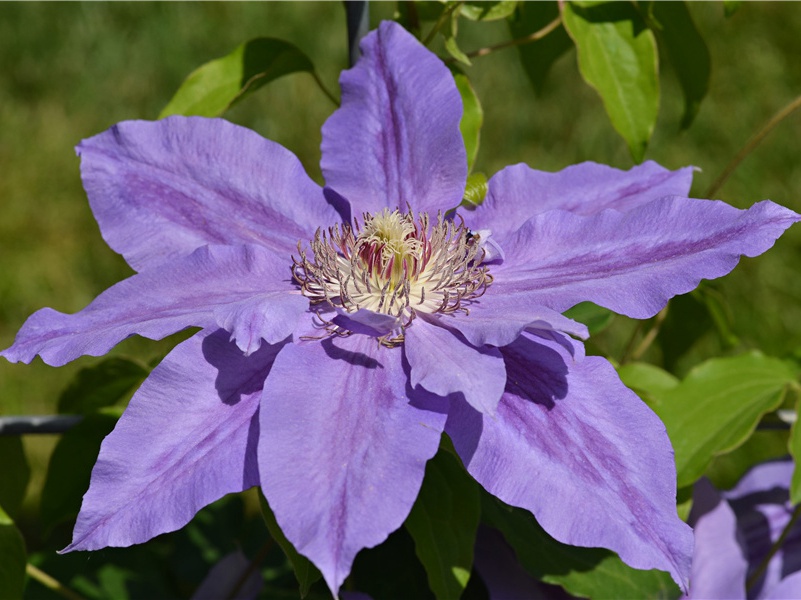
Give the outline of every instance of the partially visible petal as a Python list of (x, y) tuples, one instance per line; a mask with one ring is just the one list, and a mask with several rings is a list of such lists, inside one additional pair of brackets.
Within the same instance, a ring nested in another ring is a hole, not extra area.
[(474, 554), (474, 566), (488, 590), (490, 600), (560, 600), (573, 598), (561, 588), (539, 582), (526, 572), (517, 559), (514, 551), (498, 531), (481, 524), (478, 530)]
[(534, 170), (524, 164), (509, 166), (495, 174), (489, 181), (487, 197), (474, 211), (461, 211), (470, 228), (489, 228), (497, 239), (516, 230), (531, 217), (550, 210), (558, 209), (588, 215), (607, 209), (626, 211), (655, 199), (670, 196), (688, 196), (692, 180), (692, 166), (670, 172), (651, 160), (626, 171), (591, 162), (573, 165), (555, 173)]
[(780, 235), (801, 216), (769, 201), (763, 201), (746, 210), (739, 210), (718, 201), (671, 198), (644, 204), (627, 212), (605, 211), (588, 217), (562, 211), (554, 211), (534, 217), (504, 241), (505, 261), (492, 270), (495, 280), (490, 289), (495, 294), (529, 292), (531, 301), (561, 312), (583, 301), (590, 301), (633, 318), (647, 318), (657, 313), (671, 297), (693, 290), (702, 279), (712, 279), (725, 275), (735, 267), (741, 255), (754, 257), (769, 249)]
[(774, 503), (782, 503), (789, 499), (788, 491), (790, 486), (793, 472), (795, 467), (792, 460), (776, 460), (759, 464), (748, 471), (732, 489), (723, 493), (724, 497), (730, 500), (740, 499), (752, 494), (775, 491), (779, 494)]
[[(214, 565), (198, 588), (192, 596), (190, 600), (219, 600), (223, 598), (234, 600), (256, 600), (264, 586), (263, 578), (259, 569), (253, 569), (251, 561), (243, 554), (241, 550), (237, 549), (224, 557)], [(247, 576), (240, 585), (239, 581), (247, 572)], [(236, 589), (235, 595), (229, 594)]]
[(469, 315), (456, 314), (453, 318), (443, 317), (443, 322), (462, 333), (469, 342), (477, 346), (488, 344), (500, 347), (507, 345), (513, 341), (525, 330), (531, 328), (535, 329), (560, 331), (584, 339), (590, 336), (587, 327), (551, 309), (537, 304), (528, 295), (536, 297), (536, 293), (510, 291), (504, 293), (498, 292), (491, 286), (484, 295), (469, 304)]
[(785, 600), (793, 598), (801, 598), (801, 571), (797, 571), (786, 577), (774, 587), (761, 596), (765, 600)]
[(734, 512), (708, 480), (703, 479), (695, 484), (690, 522), (694, 524), (695, 547), (693, 556), (690, 583), (690, 598), (730, 600), (745, 599), (745, 586), (748, 563), (738, 541), (737, 521)]
[(422, 483), (426, 462), (436, 453), (445, 420), (444, 405), (431, 409), (427, 393), (421, 402), (409, 401), (401, 348), (385, 348), (368, 336), (356, 335), (290, 345), (281, 352), (264, 387), (261, 412), (261, 435), (258, 449), (261, 486), (283, 532), (299, 552), (309, 558), (321, 571), (334, 596), (350, 570), (355, 556), (361, 549), (376, 546), (401, 525), (409, 513)]
[(291, 334), (297, 322), (308, 308), (308, 300), (293, 289), (289, 267), (286, 261), (265, 248), (242, 246), (200, 247), (189, 256), (133, 276), (113, 286), (101, 294), (82, 311), (69, 315), (47, 308), (34, 313), (22, 327), (13, 345), (0, 354), (12, 362), (30, 362), (38, 353), (47, 364), (60, 366), (82, 355), (100, 356), (129, 335), (137, 334), (152, 339), (160, 339), (187, 327), (223, 327), (232, 332), (242, 350), (248, 352), (256, 350), (263, 339), (274, 344)]
[(506, 372), (500, 350), (491, 346), (476, 347), (470, 344), (458, 333), (431, 322), (425, 316), (419, 315), (417, 319), (405, 330), (404, 351), (410, 367), (410, 382), (413, 387), (420, 386), (437, 395), (444, 397), (453, 394), (462, 394), (467, 403), (481, 413), (493, 415), (506, 383)]
[[(722, 493), (736, 516), (738, 525), (738, 543), (742, 546), (749, 565), (748, 577), (763, 563), (790, 522), (794, 509), (790, 502), (789, 490), (794, 467), (793, 461), (788, 458), (760, 464), (752, 468), (732, 490)], [(750, 591), (752, 596), (763, 597), (777, 587), (786, 575), (801, 570), (801, 525), (797, 521), (788, 533), (779, 550), (772, 555), (762, 576), (755, 582)]]
[(220, 119), (174, 116), (156, 122), (130, 121), (117, 124), (105, 132), (83, 141), (77, 148), (81, 161), (82, 178), (92, 209), (107, 243), (137, 270), (188, 254), (198, 247), (207, 244), (260, 244), (290, 255), (299, 240), (307, 241), (317, 227), (332, 225), (340, 221), (335, 211), (324, 199), (321, 188), (307, 176), (300, 162), (291, 152), (247, 129)]
[(322, 157), (321, 166), (327, 185), (350, 202), (352, 216), (360, 218), (363, 212), (377, 213), (384, 207), (406, 209), (407, 203), (416, 211), (435, 213), (453, 208), (461, 202), (467, 175), (467, 160), (459, 125), (462, 112), (462, 103), (452, 75), (440, 60), (398, 24), (386, 21), (361, 41), (362, 57), (355, 67), (341, 74), (342, 106), (323, 125)]
[(468, 470), (485, 489), (507, 503), (530, 510), (549, 534), (561, 542), (581, 546), (598, 546), (612, 549), (634, 568), (667, 570), (686, 589), (692, 551), (692, 532), (675, 514), (676, 480), (672, 449), (662, 422), (635, 394), (622, 385), (612, 366), (604, 358), (589, 356), (577, 362), (557, 343), (526, 333), (502, 350), (507, 367), (507, 386), (494, 418), (484, 416), (462, 402), (452, 402), (446, 429)]
[(63, 552), (125, 546), (144, 542), (160, 534), (181, 528), (203, 507), (228, 493), (241, 491), (259, 484), (256, 450), (259, 433), (258, 412), (261, 387), (282, 344), (267, 345), (246, 358), (222, 330), (201, 332), (176, 347), (153, 371), (134, 396), (115, 428), (103, 442), (75, 528), (72, 543)]

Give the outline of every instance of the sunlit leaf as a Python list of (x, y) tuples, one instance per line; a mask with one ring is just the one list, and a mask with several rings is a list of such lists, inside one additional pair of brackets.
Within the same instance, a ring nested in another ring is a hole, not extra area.
[(612, 124), (625, 140), (635, 161), (641, 163), (657, 119), (659, 96), (657, 52), (655, 38), (634, 6), (630, 2), (613, 2), (587, 4), (575, 2), (566, 3), (563, 14), (563, 23), (577, 47), (579, 66), (582, 76), (600, 95)]
[(23, 538), (13, 521), (0, 505), (0, 596), (8, 599), (22, 598), (25, 580), (25, 575), (27, 559), (25, 545)]
[(460, 130), (464, 140), (468, 163), (468, 172), (472, 171), (479, 148), (481, 127), (483, 123), (483, 110), (479, 100), (467, 76), (461, 73), (454, 73), (454, 79), (462, 99), (463, 113), (460, 123)]
[(657, 35), (666, 50), (681, 86), (685, 99), (685, 109), (681, 122), (681, 128), (688, 128), (697, 114), (701, 103), (708, 91), (711, 71), (711, 61), (709, 50), (694, 23), (685, 2), (671, 2), (657, 1), (650, 4), (651, 13), (658, 25)]
[(519, 0), (509, 0), (481, 1), (472, 0), (464, 3), (460, 8), (461, 15), (471, 20), (480, 21), (491, 21), (505, 18), (512, 14), (517, 6)]
[(660, 394), (661, 402), (653, 408), (664, 422), (674, 447), (679, 487), (690, 485), (698, 479), (716, 456), (731, 451), (744, 443), (754, 430), (762, 415), (776, 409), (782, 402), (787, 387), (794, 384), (797, 374), (797, 369), (778, 359), (767, 357), (756, 351), (734, 357), (712, 359), (698, 366), (678, 385)]
[(30, 469), (20, 436), (0, 436), (0, 465), (2, 465), (2, 484), (0, 484), (0, 504), (12, 518), (17, 515), (26, 491), (30, 477)]
[(488, 190), (488, 182), (486, 176), (482, 173), (477, 172), (469, 175), (466, 182), (465, 191), (461, 206), (470, 209), (474, 209), (484, 201)]
[(259, 499), (263, 517), (270, 534), (283, 551), (289, 560), (292, 566), (299, 585), (300, 597), (303, 598), (307, 595), (312, 585), (321, 578), (321, 574), (317, 568), (304, 556), (297, 552), (293, 545), (285, 536), (280, 528), (270, 507), (260, 489), (259, 491)]
[(680, 384), (680, 380), (666, 371), (654, 365), (647, 363), (632, 362), (621, 366), (618, 370), (618, 374), (625, 385), (634, 391), (653, 408), (660, 403), (662, 395), (667, 391)]
[(414, 540), (416, 553), (427, 572), (429, 585), (438, 599), (458, 598), (467, 584), (472, 569), (474, 544), (480, 516), (480, 497), (477, 485), (466, 473), (457, 460), (448, 452), (440, 452), (427, 464), (425, 480), (416, 502), (404, 525)]
[(656, 570), (646, 571), (633, 569), (624, 563), (612, 551), (596, 548), (583, 548), (563, 544), (550, 537), (527, 511), (506, 506), (487, 494), (482, 494), (482, 510), (487, 523), (500, 530), (514, 550), (522, 566), (533, 576), (545, 582), (559, 585), (574, 596), (592, 598), (677, 598), (680, 592), (668, 573)]
[(195, 115), (213, 117), (221, 115), (236, 102), (266, 84), (285, 75), (298, 72), (314, 73), (314, 67), (311, 61), (302, 51), (292, 44), (282, 40), (271, 38), (257, 38), (241, 44), (230, 54), (202, 65), (189, 75), (158, 117), (162, 118), (170, 115)]
[(122, 358), (115, 357), (106, 359), (98, 364), (79, 371), (68, 386), (62, 393), (58, 402), (58, 412), (64, 414), (91, 414), (102, 408), (116, 404), (128, 396), (148, 375), (148, 369), (133, 361)]
[[(543, 38), (533, 42), (518, 45), (517, 49), (524, 69), (536, 92), (541, 93), (548, 73), (554, 62), (568, 50), (574, 46), (564, 27), (560, 26)], [(512, 18), (508, 21), (511, 34), (514, 39), (520, 39), (539, 31), (559, 16), (559, 10), (556, 2), (521, 2)]]
[(605, 329), (612, 321), (614, 317), (614, 312), (589, 302), (583, 302), (571, 308), (565, 312), (565, 316), (578, 321), (586, 325), (589, 329), (590, 335), (596, 335)]
[(102, 440), (112, 431), (119, 417), (120, 412), (113, 413), (107, 408), (107, 412), (87, 415), (85, 419), (62, 435), (51, 456), (41, 499), (40, 513), (43, 526), (48, 529), (60, 523), (77, 517), (83, 497), (89, 486), (91, 471), (97, 458)]

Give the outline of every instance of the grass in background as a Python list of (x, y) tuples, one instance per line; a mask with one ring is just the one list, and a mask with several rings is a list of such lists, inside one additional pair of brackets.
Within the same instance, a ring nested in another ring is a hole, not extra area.
[[(0, 13), (0, 203), (0, 346), (7, 347), (27, 315), (45, 305), (69, 313), (80, 309), (101, 291), (132, 272), (103, 242), (82, 191), (74, 145), (122, 119), (154, 119), (187, 74), (204, 62), (227, 53), (244, 40), (258, 36), (280, 37), (296, 44), (311, 57), (325, 83), (334, 90), (339, 70), (346, 66), (345, 23), (341, 3), (6, 3)], [(693, 192), (698, 197), (745, 142), (771, 116), (801, 92), (801, 12), (791, 3), (744, 3), (732, 19), (724, 19), (721, 3), (693, 3), (690, 8), (712, 52), (713, 74), (710, 93), (691, 129), (678, 132), (683, 102), (674, 75), (668, 71), (661, 78), (663, 97), (660, 119), (647, 157), (674, 169), (690, 163), (701, 168)], [(485, 122), (476, 169), (491, 174), (508, 164), (523, 162), (552, 171), (586, 159), (628, 168), (632, 164), (624, 143), (613, 130), (595, 93), (580, 81), (573, 50), (555, 63), (545, 94), (534, 96), (513, 48), (477, 60), (468, 72), (485, 107)], [(801, 228), (795, 228), (766, 256), (744, 263), (717, 287), (732, 305), (736, 330), (746, 345), (782, 356), (801, 347), (801, 279), (798, 275)], [(308, 75), (293, 75), (269, 85), (230, 112), (228, 118), (292, 149), (319, 182), (320, 127), (333, 108)], [(801, 211), (801, 113), (782, 124), (744, 163), (718, 195), (742, 208), (766, 197)], [(97, 360), (85, 358), (55, 370), (36, 360), (33, 365), (11, 365), (0, 359), (0, 412), (4, 414), (53, 413), (58, 393), (77, 370)], [(460, 33), (460, 47), (470, 50), (508, 39), (505, 22), (488, 26), (465, 23)], [(52, 438), (26, 439), (36, 476), (32, 489), (41, 483)], [(134, 354), (145, 360), (166, 352), (170, 345), (134, 339), (124, 342), (114, 353)], [(394, 3), (371, 4), (373, 23), (392, 16)]]

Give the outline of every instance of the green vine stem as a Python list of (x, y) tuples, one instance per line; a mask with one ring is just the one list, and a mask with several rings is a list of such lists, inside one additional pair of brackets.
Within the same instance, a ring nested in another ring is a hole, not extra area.
[(779, 550), (801, 514), (801, 503), (794, 510), (790, 519), (779, 537), (773, 545), (768, 553), (760, 563), (755, 571), (748, 578), (746, 582), (746, 591), (750, 592), (754, 585), (759, 581), (766, 571), (770, 561)]
[(797, 109), (801, 106), (801, 96), (798, 96), (769, 120), (765, 126), (753, 136), (748, 141), (744, 146), (725, 168), (715, 181), (711, 185), (704, 195), (707, 198), (712, 198), (723, 185), (738, 166), (762, 141), (777, 125)]
[(30, 563), (26, 564), (26, 572), (29, 577), (37, 581), (45, 587), (69, 600), (84, 600), (83, 597), (65, 586), (57, 580)]

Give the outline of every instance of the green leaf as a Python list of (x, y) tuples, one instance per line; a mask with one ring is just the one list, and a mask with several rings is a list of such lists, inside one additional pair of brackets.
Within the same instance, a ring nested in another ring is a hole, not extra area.
[(0, 436), (0, 465), (2, 465), (2, 485), (0, 485), (0, 506), (4, 507), (11, 517), (15, 517), (24, 498), (30, 478), (30, 469), (20, 436)]
[(612, 321), (614, 317), (614, 312), (589, 302), (582, 302), (569, 309), (564, 313), (567, 317), (585, 324), (588, 328), (591, 335), (596, 335), (606, 328)]
[(678, 378), (656, 366), (646, 363), (633, 362), (621, 366), (618, 370), (618, 374), (625, 385), (637, 393), (652, 408), (661, 403), (660, 399), (665, 392), (677, 386), (680, 382)]
[(84, 494), (89, 486), (91, 471), (97, 458), (102, 440), (113, 430), (120, 413), (113, 414), (109, 412), (86, 415), (83, 420), (64, 434), (57, 444), (50, 458), (47, 475), (42, 493), (40, 512), (43, 526), (47, 530), (64, 521), (74, 519), (78, 514)]
[(128, 396), (147, 376), (149, 371), (138, 363), (122, 358), (108, 358), (99, 364), (80, 370), (72, 381), (62, 393), (58, 401), (58, 411), (62, 414), (91, 414), (102, 408), (114, 405)]
[(618, 556), (611, 551), (597, 548), (581, 548), (560, 543), (548, 535), (528, 511), (509, 507), (485, 493), (482, 497), (483, 514), (488, 523), (500, 530), (514, 550), (522, 566), (533, 576), (545, 582), (559, 585), (575, 596), (593, 598), (677, 598), (680, 592), (668, 573), (655, 570), (643, 571), (634, 569), (622, 562)]
[(464, 196), (461, 205), (462, 206), (469, 209), (474, 209), (484, 201), (488, 190), (488, 184), (486, 176), (482, 173), (472, 173), (467, 178)]
[(563, 16), (564, 25), (577, 47), (580, 72), (587, 83), (599, 93), (612, 124), (628, 144), (633, 159), (638, 163), (642, 161), (657, 118), (659, 98), (657, 49), (654, 37), (633, 5), (625, 2), (606, 2), (587, 6), (573, 1), (565, 5)]
[(710, 466), (706, 469), (704, 474), (717, 489), (731, 489), (749, 469), (760, 463), (786, 456), (788, 451), (789, 431), (785, 430), (755, 430), (743, 444), (731, 452), (715, 457)]
[(0, 505), (0, 589), (3, 598), (15, 599), (23, 597), (27, 559), (25, 544), (21, 534), (10, 517)]
[(483, 110), (474, 89), (467, 76), (461, 73), (454, 73), (454, 78), (461, 97), (464, 109), (460, 124), (460, 130), (464, 140), (468, 164), (468, 172), (472, 171), (479, 148), (480, 132), (483, 122)]
[(414, 541), (417, 556), (426, 570), (429, 584), (437, 599), (458, 598), (462, 594), (470, 577), (473, 561), (473, 549), (480, 516), (480, 497), (477, 485), (466, 473), (459, 461), (447, 452), (440, 452), (426, 465), (426, 474), (420, 494), (404, 525)]
[(318, 569), (304, 556), (300, 554), (282, 532), (268, 503), (261, 490), (259, 490), (260, 506), (265, 523), (271, 535), (290, 561), (299, 585), (300, 597), (305, 598), (312, 585), (322, 577)]
[(202, 65), (189, 75), (158, 117), (163, 118), (170, 115), (195, 115), (213, 117), (221, 115), (235, 103), (264, 85), (285, 75), (298, 72), (315, 73), (311, 60), (293, 44), (275, 38), (255, 38), (239, 46), (230, 54)]
[[(548, 73), (554, 62), (574, 45), (564, 28), (560, 26), (543, 38), (536, 41), (516, 46), (520, 59), (526, 73), (536, 93), (541, 93)], [(512, 18), (508, 23), (513, 39), (520, 39), (539, 31), (559, 16), (558, 6), (556, 2), (521, 2)]]
[(762, 415), (779, 407), (788, 385), (795, 384), (797, 369), (782, 361), (765, 356), (757, 351), (735, 357), (712, 359), (693, 369), (681, 383), (661, 394), (661, 402), (653, 407), (664, 422), (674, 447), (679, 488), (690, 485), (702, 475), (715, 456), (731, 451), (744, 443), (754, 430)]
[(461, 7), (461, 15), (473, 21), (491, 21), (506, 18), (514, 12), (518, 4), (518, 0), (510, 0), (480, 1), (472, 0), (464, 3)]
[(685, 97), (685, 109), (680, 128), (685, 129), (690, 126), (698, 112), (701, 103), (708, 91), (711, 72), (711, 60), (709, 50), (695, 25), (685, 2), (671, 2), (657, 1), (650, 4), (651, 15), (658, 22), (659, 28), (656, 32), (668, 55), (674, 68)]

